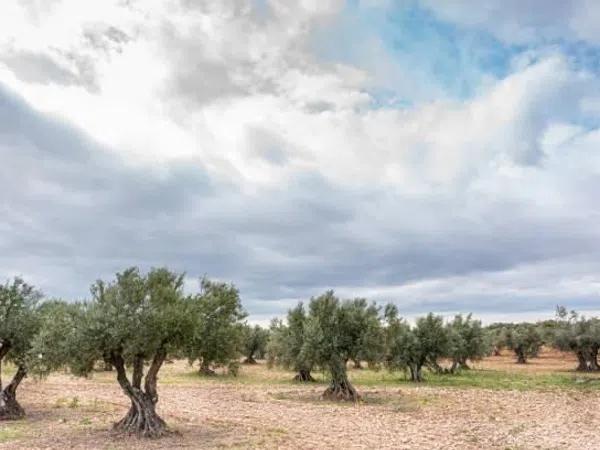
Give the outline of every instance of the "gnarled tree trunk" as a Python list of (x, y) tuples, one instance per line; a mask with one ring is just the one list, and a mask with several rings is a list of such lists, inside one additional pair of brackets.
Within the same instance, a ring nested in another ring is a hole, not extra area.
[(410, 380), (414, 382), (421, 382), (423, 381), (422, 372), (422, 366), (418, 364), (410, 364), (409, 367), (410, 376)]
[(582, 351), (577, 351), (576, 354), (578, 361), (578, 367), (577, 365), (576, 371), (588, 371), (589, 369), (586, 357)]
[(245, 364), (257, 364), (257, 362), (254, 358), (253, 354), (251, 354), (242, 362)]
[(312, 376), (310, 372), (310, 370), (304, 369), (300, 369), (297, 373), (294, 378), (294, 381), (303, 382), (314, 382), (315, 380)]
[(15, 420), (24, 417), (25, 413), (23, 409), (18, 402), (16, 398), (16, 391), (22, 380), (26, 377), (27, 373), (26, 369), (22, 366), (19, 366), (18, 369), (10, 383), (3, 389), (0, 382), (0, 420)]
[(451, 374), (455, 374), (459, 369), (460, 367), (460, 363), (457, 359), (453, 360), (453, 361), (449, 371), (450, 371)]
[(354, 365), (354, 369), (362, 369), (361, 361), (358, 359), (354, 359), (356, 360), (353, 360)]
[(209, 367), (211, 366), (207, 363), (209, 362), (202, 361), (200, 365), (199, 372), (200, 375), (204, 375), (211, 376), (216, 375), (216, 372)]
[(517, 357), (517, 363), (520, 364), (526, 364), (527, 361), (526, 358), (525, 354), (523, 350), (519, 348), (516, 348), (514, 351)]
[(322, 399), (341, 401), (351, 401), (356, 402), (360, 400), (360, 396), (347, 378), (346, 367), (341, 361), (337, 362), (334, 361), (330, 366), (331, 376), (331, 381), (329, 386), (322, 395)]
[(599, 348), (595, 346), (591, 349), (591, 351), (589, 357), (589, 370), (594, 371), (599, 371), (600, 367), (598, 363), (598, 358)]
[(130, 398), (131, 406), (126, 416), (113, 425), (115, 430), (143, 437), (149, 437), (154, 438), (162, 436), (169, 432), (165, 422), (155, 411), (155, 406), (158, 401), (157, 386), (157, 374), (166, 356), (166, 352), (160, 350), (154, 357), (146, 375), (143, 390), (141, 384), (143, 376), (143, 360), (141, 356), (134, 359), (132, 382), (127, 378), (123, 358), (119, 355), (112, 355), (112, 363), (117, 371), (117, 379), (123, 391)]

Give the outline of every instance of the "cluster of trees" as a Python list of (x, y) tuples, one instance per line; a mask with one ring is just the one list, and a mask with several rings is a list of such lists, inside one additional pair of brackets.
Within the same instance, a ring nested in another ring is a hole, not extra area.
[(598, 362), (598, 353), (600, 349), (600, 318), (586, 318), (573, 311), (568, 312), (564, 307), (558, 306), (555, 320), (547, 320), (536, 324), (530, 323), (506, 324), (493, 324), (487, 327), (487, 333), (492, 344), (494, 354), (498, 354), (504, 348), (508, 348), (514, 352), (518, 364), (526, 364), (528, 359), (537, 356), (542, 346), (548, 346), (564, 352), (572, 352), (578, 361), (576, 370), (587, 372), (600, 370)]
[(42, 301), (42, 293), (18, 278), (0, 285), (0, 375), (3, 362), (10, 362), (15, 369), (10, 381), (4, 385), (0, 376), (0, 419), (22, 418), (24, 412), (17, 400), (17, 388), (28, 373), (42, 377), (53, 371), (67, 367), (76, 375), (88, 375), (100, 363), (114, 370), (118, 384), (130, 401), (129, 412), (114, 426), (117, 430), (155, 438), (167, 432), (166, 424), (156, 412), (158, 398), (157, 382), (160, 369), (168, 358), (185, 358), (191, 363), (197, 362), (202, 374), (213, 375), (216, 367), (225, 367), (229, 373), (237, 374), (241, 358), (247, 365), (266, 357), (269, 366), (277, 365), (295, 371), (295, 381), (314, 382), (313, 371), (318, 370), (328, 373), (329, 383), (322, 396), (327, 399), (357, 401), (360, 397), (347, 375), (348, 363), (359, 369), (365, 363), (371, 368), (405, 372), (412, 381), (422, 382), (424, 370), (450, 374), (469, 369), (469, 364), (503, 348), (513, 350), (517, 363), (526, 363), (545, 344), (576, 355), (580, 371), (599, 370), (600, 320), (585, 318), (559, 307), (556, 319), (536, 324), (496, 324), (485, 327), (470, 315), (458, 315), (448, 322), (433, 313), (418, 319), (412, 324), (401, 318), (396, 305), (388, 304), (383, 308), (362, 298), (342, 300), (331, 291), (311, 299), (306, 307), (301, 303), (289, 310), (285, 320), (274, 319), (269, 329), (248, 325), (238, 290), (233, 285), (202, 279), (199, 293), (184, 294), (184, 276), (162, 268), (143, 274), (135, 267), (118, 273), (112, 281), (96, 281), (91, 288), (91, 298), (86, 302)]
[[(397, 307), (389, 303), (382, 312), (380, 307), (363, 299), (341, 300), (330, 291), (323, 295), (311, 299), (306, 311), (302, 302), (288, 312), (286, 323), (276, 318), (271, 325), (271, 336), (267, 350), (269, 364), (277, 364), (296, 371), (295, 379), (299, 381), (314, 381), (310, 371), (317, 369), (327, 371), (330, 379), (329, 386), (323, 394), (324, 398), (357, 401), (359, 395), (348, 379), (346, 368), (350, 360), (359, 369), (363, 361), (375, 369), (384, 367), (390, 370), (402, 370), (410, 373), (410, 379), (417, 382), (424, 380), (422, 373), (424, 366), (436, 372), (454, 373), (460, 369), (468, 369), (468, 362), (480, 359), (487, 353), (488, 341), (480, 321), (473, 320), (471, 316), (458, 315), (451, 322), (445, 323), (442, 317), (431, 314), (417, 320), (413, 327), (399, 317)], [(440, 362), (443, 358), (450, 361), (449, 367), (443, 367)]]
[(569, 314), (564, 307), (557, 307), (557, 319), (555, 328), (552, 334), (552, 343), (557, 349), (574, 353), (578, 360), (577, 371), (596, 371), (600, 370), (598, 362), (598, 354), (600, 347), (600, 320), (597, 318), (586, 319), (572, 310)]
[(10, 383), (5, 386), (0, 383), (0, 419), (13, 419), (22, 417), (24, 413), (16, 398), (17, 387), (29, 373), (42, 377), (57, 369), (67, 367), (76, 375), (89, 375), (100, 361), (114, 369), (117, 382), (131, 403), (129, 411), (114, 427), (118, 430), (150, 437), (157, 437), (168, 431), (166, 425), (155, 409), (158, 399), (157, 381), (160, 369), (169, 357), (186, 358), (191, 362), (198, 361), (202, 373), (211, 373), (213, 367), (226, 366), (235, 373), (240, 354), (244, 353), (249, 361), (257, 356), (262, 357), (266, 347), (265, 331), (248, 326), (243, 321), (245, 316), (237, 289), (231, 285), (202, 280), (200, 293), (188, 295), (183, 292), (184, 276), (165, 269), (153, 269), (144, 275), (135, 267), (119, 273), (111, 282), (98, 281), (91, 286), (91, 299), (85, 302), (41, 301), (42, 295), (19, 278), (0, 286), (0, 363), (10, 361), (17, 369)]

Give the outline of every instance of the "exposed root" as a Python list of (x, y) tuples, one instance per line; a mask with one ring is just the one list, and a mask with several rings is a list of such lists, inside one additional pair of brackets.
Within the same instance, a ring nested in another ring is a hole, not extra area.
[(328, 388), (324, 392), (321, 397), (325, 400), (340, 401), (346, 401), (357, 402), (360, 400), (360, 396), (353, 386), (347, 381), (345, 381), (340, 383), (332, 382)]
[(314, 382), (316, 381), (312, 376), (309, 370), (301, 370), (294, 376), (294, 381), (299, 382)]
[(170, 433), (164, 420), (154, 411), (154, 407), (139, 407), (133, 404), (125, 417), (118, 422), (114, 424), (114, 430), (120, 432), (140, 437), (151, 438), (158, 438), (166, 435)]
[(209, 367), (207, 366), (201, 366), (199, 370), (199, 374), (205, 376), (215, 376), (216, 374), (216, 372)]

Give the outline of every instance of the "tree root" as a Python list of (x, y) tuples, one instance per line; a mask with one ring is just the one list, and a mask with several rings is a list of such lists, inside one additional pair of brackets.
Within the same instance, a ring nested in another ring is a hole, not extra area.
[(340, 383), (332, 383), (323, 393), (321, 397), (325, 400), (340, 401), (351, 401), (356, 403), (360, 400), (360, 396), (353, 386), (348, 382), (344, 382)]
[(199, 374), (205, 376), (215, 376), (216, 374), (216, 372), (209, 367), (205, 366), (201, 366), (199, 370)]
[(158, 438), (170, 434), (170, 431), (162, 418), (155, 412), (153, 407), (140, 407), (132, 405), (126, 416), (118, 422), (114, 424), (113, 429), (118, 432), (134, 435), (147, 438)]
[(25, 411), (14, 397), (10, 395), (5, 392), (0, 392), (0, 420), (17, 420), (22, 419), (25, 415)]
[(316, 381), (312, 376), (309, 370), (301, 370), (294, 376), (294, 381), (299, 382), (314, 382)]

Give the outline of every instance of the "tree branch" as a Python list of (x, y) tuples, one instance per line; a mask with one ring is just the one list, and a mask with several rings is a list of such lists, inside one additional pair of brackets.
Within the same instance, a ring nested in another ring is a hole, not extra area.
[(155, 404), (158, 401), (157, 386), (157, 376), (160, 369), (163, 363), (166, 358), (166, 351), (164, 348), (160, 348), (155, 354), (152, 362), (150, 366), (146, 375), (145, 384), (145, 391), (150, 397)]
[(142, 355), (136, 355), (134, 359), (133, 366), (133, 370), (132, 383), (134, 388), (141, 389), (141, 383), (143, 376), (143, 367), (144, 361)]
[(1, 370), (2, 369), (1, 364), (4, 358), (9, 351), (10, 350), (10, 346), (6, 341), (5, 343), (4, 341), (0, 343), (0, 390), (2, 389), (2, 385)]
[(27, 375), (27, 371), (24, 366), (20, 365), (18, 369), (13, 378), (9, 384), (5, 389), (6, 393), (14, 397), (17, 388), (21, 382)]
[(121, 355), (122, 354), (111, 352), (111, 361), (116, 370), (117, 374), (117, 380), (119, 383), (125, 394), (131, 398), (135, 396), (135, 393), (126, 373), (124, 360)]

